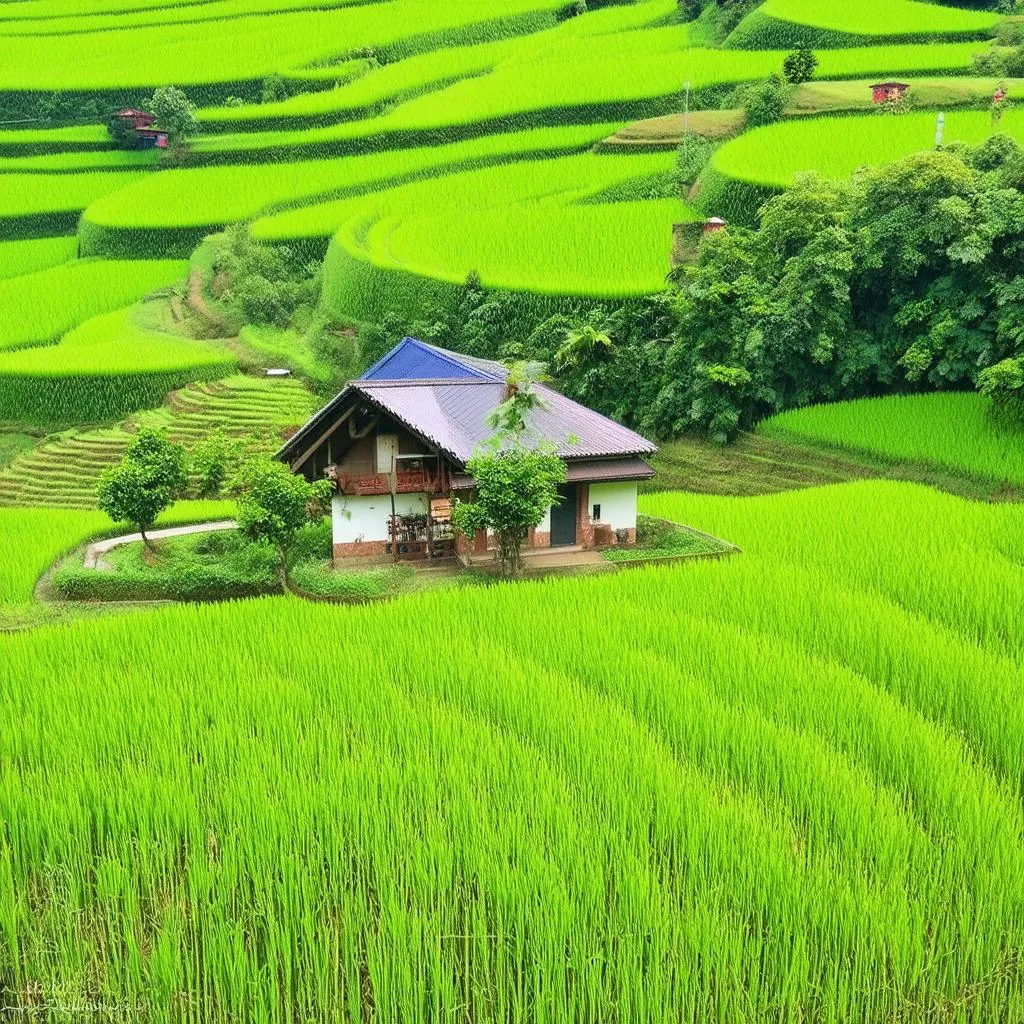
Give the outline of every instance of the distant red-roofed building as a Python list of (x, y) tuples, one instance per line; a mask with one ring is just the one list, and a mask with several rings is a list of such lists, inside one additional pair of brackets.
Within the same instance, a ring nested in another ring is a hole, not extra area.
[(136, 130), (141, 129), (148, 128), (154, 124), (155, 118), (153, 114), (134, 108), (127, 108), (122, 110), (117, 111), (114, 116), (123, 123)]
[(873, 100), (875, 104), (902, 100), (905, 96), (910, 87), (908, 83), (894, 82), (877, 83), (872, 86)]

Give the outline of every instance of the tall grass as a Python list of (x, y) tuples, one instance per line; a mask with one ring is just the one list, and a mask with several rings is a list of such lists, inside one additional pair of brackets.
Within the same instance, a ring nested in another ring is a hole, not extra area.
[(171, 1018), (190, 1006), (201, 1020), (559, 1021), (616, 1019), (622, 1021), (807, 1019), (830, 1023), (942, 1017), (959, 1022), (1014, 1019), (1021, 1006), (1024, 876), (1020, 844), (1024, 711), (1020, 689), (1022, 510), (975, 505), (907, 485), (868, 484), (745, 501), (666, 495), (645, 499), (648, 508), (735, 538), (747, 552), (727, 563), (654, 568), (605, 577), (427, 594), (385, 607), (330, 609), (283, 599), (169, 610), (0, 638), (0, 750), (3, 760), (0, 912), (4, 995), (32, 992), (36, 1008), (91, 1000)]
[(759, 429), (770, 436), (800, 439), (842, 449), (860, 451), (892, 460), (912, 462), (1024, 487), (1024, 430), (993, 417), (991, 401), (975, 393), (938, 393), (925, 395), (889, 397), (828, 404), (782, 413), (763, 422)]

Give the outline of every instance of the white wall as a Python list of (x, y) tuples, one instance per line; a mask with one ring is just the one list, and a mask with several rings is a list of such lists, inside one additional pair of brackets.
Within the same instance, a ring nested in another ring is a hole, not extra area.
[[(332, 501), (333, 544), (364, 542), (383, 542), (389, 540), (388, 521), (392, 513), (391, 495), (373, 496), (353, 496), (335, 495)], [(395, 496), (395, 511), (397, 515), (425, 514), (427, 510), (427, 499), (425, 494), (400, 494)]]
[(594, 505), (601, 505), (600, 522), (610, 525), (614, 529), (635, 529), (637, 522), (637, 500), (638, 486), (636, 482), (624, 482), (591, 483), (589, 489), (589, 506), (587, 510), (588, 515), (592, 514)]

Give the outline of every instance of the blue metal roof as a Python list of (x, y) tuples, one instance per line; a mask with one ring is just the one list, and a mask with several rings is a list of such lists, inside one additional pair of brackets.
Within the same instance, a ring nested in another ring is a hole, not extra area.
[(447, 380), (462, 379), (491, 381), (504, 379), (486, 361), (473, 359), (431, 346), (412, 338), (406, 337), (392, 350), (364, 373), (360, 379), (365, 381), (400, 380)]

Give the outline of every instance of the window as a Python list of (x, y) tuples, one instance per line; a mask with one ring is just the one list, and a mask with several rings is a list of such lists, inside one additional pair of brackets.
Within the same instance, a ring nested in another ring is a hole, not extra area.
[(595, 521), (599, 521), (601, 517), (601, 504), (594, 504), (592, 511), (592, 519)]

